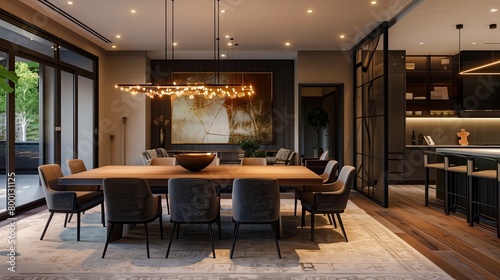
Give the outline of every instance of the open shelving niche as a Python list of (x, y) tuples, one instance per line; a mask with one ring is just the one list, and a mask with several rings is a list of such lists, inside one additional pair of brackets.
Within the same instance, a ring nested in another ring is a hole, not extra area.
[(406, 117), (454, 117), (458, 116), (458, 105), (460, 101), (457, 88), (458, 62), (458, 56), (442, 55), (406, 55)]

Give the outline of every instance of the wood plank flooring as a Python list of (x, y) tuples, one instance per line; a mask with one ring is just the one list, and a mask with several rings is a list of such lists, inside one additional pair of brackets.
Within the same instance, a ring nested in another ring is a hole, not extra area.
[(469, 227), (463, 215), (453, 213), (448, 216), (444, 214), (443, 208), (438, 206), (424, 207), (424, 187), (420, 185), (396, 185), (390, 186), (389, 195), (389, 208), (383, 208), (365, 196), (355, 191), (351, 193), (351, 201), (392, 231), (456, 279), (500, 279), (500, 241), (494, 228), (482, 225)]

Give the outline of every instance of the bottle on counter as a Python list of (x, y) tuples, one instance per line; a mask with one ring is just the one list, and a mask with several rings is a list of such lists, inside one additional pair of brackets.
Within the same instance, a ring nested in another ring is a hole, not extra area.
[(412, 134), (411, 143), (412, 145), (416, 145), (416, 138), (414, 130), (413, 129)]

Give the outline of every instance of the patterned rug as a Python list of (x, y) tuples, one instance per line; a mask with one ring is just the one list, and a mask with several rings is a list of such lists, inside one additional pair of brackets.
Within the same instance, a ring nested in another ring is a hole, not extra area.
[[(130, 229), (124, 238), (110, 244), (105, 259), (101, 258), (107, 229), (101, 226), (99, 207), (82, 214), (81, 241), (76, 242), (76, 222), (74, 218), (67, 228), (63, 227), (64, 214), (55, 214), (43, 241), (38, 240), (49, 214), (45, 211), (15, 222), (15, 229), (8, 226), (0, 228), (1, 258), (0, 279), (141, 279), (338, 279), (427, 279), (452, 279), (449, 275), (351, 202), (342, 216), (349, 242), (345, 242), (340, 229), (330, 225), (327, 218), (321, 215), (317, 215), (315, 229), (315, 242), (310, 242), (309, 215), (304, 230), (300, 226), (300, 216), (293, 216), (293, 199), (282, 199), (282, 238), (280, 242), (282, 259), (278, 259), (270, 225), (241, 225), (233, 259), (229, 259), (232, 229), (230, 199), (222, 199), (222, 239), (217, 239), (217, 225), (213, 225), (216, 253), (216, 259), (212, 258), (207, 225), (181, 225), (179, 240), (174, 238), (169, 258), (165, 257), (172, 226), (166, 213), (164, 213), (164, 240), (160, 239), (158, 222), (150, 223), (149, 230), (151, 259), (147, 258), (142, 225)], [(15, 259), (9, 250), (15, 240)]]

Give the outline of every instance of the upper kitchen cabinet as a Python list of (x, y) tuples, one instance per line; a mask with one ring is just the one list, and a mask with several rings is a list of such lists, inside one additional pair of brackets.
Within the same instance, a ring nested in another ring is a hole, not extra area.
[(457, 86), (458, 60), (457, 56), (419, 55), (408, 55), (406, 58), (406, 116), (456, 116), (458, 112), (457, 104), (461, 103), (458, 94)]

